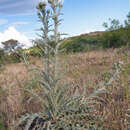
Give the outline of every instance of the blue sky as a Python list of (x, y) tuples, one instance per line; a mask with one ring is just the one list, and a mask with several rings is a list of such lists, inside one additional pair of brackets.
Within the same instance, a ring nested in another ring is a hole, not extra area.
[[(63, 18), (64, 19), (63, 23), (60, 28), (61, 31), (69, 34), (69, 36), (77, 35), (94, 31), (100, 31), (105, 29), (102, 26), (103, 22), (109, 21), (108, 20), (108, 18), (113, 18), (118, 19), (122, 22), (125, 20), (126, 16), (130, 10), (130, 0), (64, 0), (64, 4), (62, 12), (64, 13)], [(23, 39), (32, 38), (36, 37), (36, 29), (40, 28), (40, 24), (37, 17), (35, 8), (37, 4), (40, 0), (0, 0), (0, 42), (6, 39), (11, 37), (9, 31), (10, 31), (14, 32), (14, 36), (16, 32), (23, 36)]]

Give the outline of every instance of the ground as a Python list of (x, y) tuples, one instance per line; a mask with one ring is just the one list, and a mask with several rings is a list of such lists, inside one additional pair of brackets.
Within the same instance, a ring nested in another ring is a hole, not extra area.
[[(112, 72), (112, 67), (115, 62), (119, 61), (123, 61), (126, 65), (130, 65), (130, 50), (125, 51), (121, 49), (108, 49), (106, 50), (102, 50), (94, 51), (83, 53), (72, 54), (61, 56), (60, 59), (61, 61), (65, 60), (65, 64), (62, 66), (62, 70), (66, 65), (69, 69), (69, 73), (68, 71), (66, 74), (67, 81), (69, 81), (73, 83), (73, 85), (78, 86), (79, 92), (82, 91), (82, 87), (87, 87), (86, 96), (88, 93), (88, 95), (94, 90), (94, 86), (96, 86), (101, 80), (101, 75), (106, 72)], [(0, 102), (0, 112), (1, 110), (4, 114), (5, 112), (4, 122), (5, 120), (9, 123), (7, 124), (11, 123), (11, 120), (13, 117), (16, 118), (23, 114), (23, 113), (40, 111), (41, 107), (37, 101), (38, 100), (32, 100), (32, 102), (27, 102), (27, 100), (30, 96), (29, 94), (25, 93), (24, 93), (23, 89), (26, 85), (28, 81), (30, 76), (28, 71), (24, 63), (18, 63), (16, 64), (11, 64), (5, 65), (3, 70), (0, 73), (0, 85), (5, 93), (6, 97), (6, 99), (1, 98), (0, 101), (6, 100), (4, 101), (6, 102)], [(117, 91), (121, 92), (117, 95), (117, 94), (114, 88), (112, 88), (113, 100), (109, 99), (111, 103), (107, 104), (106, 108), (103, 109), (103, 113), (107, 115), (107, 116), (111, 120), (109, 123), (118, 130), (119, 127), (123, 130), (128, 125), (123, 120), (127, 119), (123, 116), (123, 112), (127, 110), (129, 102), (129, 98), (128, 94), (126, 97), (126, 90), (129, 92), (127, 92), (129, 95), (130, 88), (129, 90), (130, 84), (129, 85), (130, 79), (130, 70), (128, 70), (127, 75), (127, 79), (129, 79), (125, 81), (122, 77), (122, 79), (125, 83), (124, 87), (126, 87), (125, 85), (127, 84), (128, 89), (122, 88), (122, 87)], [(39, 66), (44, 68), (43, 66), (40, 58), (32, 57), (31, 57), (29, 63), (30, 61), (31, 66)], [(117, 104), (114, 102), (118, 99), (115, 99), (119, 96), (122, 100), (118, 100), (120, 102)], [(115, 110), (116, 111), (117, 106), (122, 108), (116, 113)], [(114, 111), (116, 114), (115, 115), (111, 115)], [(120, 119), (121, 116), (126, 119)], [(127, 55), (124, 53), (128, 52), (128, 54)], [(109, 119), (107, 117), (106, 121)], [(113, 125), (112, 122), (110, 122), (113, 121)]]

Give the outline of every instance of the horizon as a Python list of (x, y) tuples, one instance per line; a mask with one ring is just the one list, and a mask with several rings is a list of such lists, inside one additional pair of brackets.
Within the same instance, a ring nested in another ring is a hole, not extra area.
[[(109, 17), (110, 18), (115, 19), (119, 19), (119, 20), (122, 24), (123, 22), (126, 18), (126, 16), (130, 10), (130, 0), (100, 0), (93, 0), (95, 1), (89, 0), (64, 0), (63, 8), (62, 11), (64, 15), (63, 14), (63, 19), (64, 19), (63, 23), (60, 27), (60, 31), (68, 34), (68, 37), (84, 34), (97, 31), (103, 31), (105, 30), (103, 26), (101, 25), (105, 22), (108, 22)], [(22, 42), (26, 43), (25, 47), (26, 45), (28, 47), (32, 45), (30, 39), (34, 39), (39, 37), (35, 34), (39, 32), (35, 31), (41, 27), (41, 23), (38, 22), (37, 12), (36, 7), (37, 3), (41, 0), (24, 0), (20, 1), (16, 0), (0, 0), (0, 43), (6, 41), (10, 39), (14, 39), (20, 41), (18, 42)]]

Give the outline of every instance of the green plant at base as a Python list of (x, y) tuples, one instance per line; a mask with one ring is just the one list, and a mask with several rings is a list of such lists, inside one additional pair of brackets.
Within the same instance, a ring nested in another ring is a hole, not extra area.
[(0, 119), (0, 129), (2, 130), (6, 130), (4, 126), (2, 121)]

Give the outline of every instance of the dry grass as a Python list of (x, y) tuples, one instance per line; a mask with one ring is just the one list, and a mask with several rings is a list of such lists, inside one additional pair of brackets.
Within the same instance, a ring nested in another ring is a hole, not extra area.
[[(18, 117), (24, 113), (29, 112), (36, 112), (41, 110), (40, 104), (35, 100), (30, 101), (32, 102), (27, 102), (27, 101), (30, 96), (29, 94), (25, 93), (24, 94), (23, 88), (25, 87), (26, 83), (28, 80), (29, 74), (23, 62), (18, 64), (14, 64), (6, 65), (4, 71), (0, 73), (0, 87), (2, 87), (3, 91), (7, 93), (0, 100), (0, 111), (4, 117), (4, 122), (7, 126), (11, 126), (11, 124), (15, 123), (12, 121), (18, 118)], [(120, 51), (122, 53), (116, 53), (120, 50), (118, 49), (114, 50), (110, 50), (98, 51), (94, 51), (86, 53), (71, 54), (67, 56), (65, 56), (67, 58), (67, 63), (70, 69), (70, 70), (66, 75), (68, 80), (72, 82), (74, 86), (78, 86), (79, 87), (79, 91), (82, 91), (82, 87), (87, 87), (87, 89), (86, 94), (90, 94), (93, 90), (96, 85), (101, 81), (101, 75), (105, 72), (110, 72), (111, 70), (112, 65), (117, 61), (124, 61), (124, 52)], [(120, 86), (118, 87), (111, 86), (109, 91), (112, 93), (109, 95), (102, 95), (106, 101), (106, 105), (101, 105), (100, 109), (100, 113), (105, 116), (104, 125), (109, 126), (111, 126), (117, 130), (128, 130), (128, 121), (126, 114), (130, 114), (126, 111), (130, 106), (129, 107), (130, 104), (128, 96), (126, 98), (126, 84), (128, 85), (128, 89), (127, 90), (129, 94), (129, 90), (130, 84), (127, 84), (129, 80), (124, 80), (122, 75), (122, 83), (115, 83), (115, 86)], [(31, 63), (33, 67), (33, 65), (42, 66), (42, 62), (37, 58), (31, 58), (30, 64)], [(127, 64), (130, 64), (130, 51), (129, 51)], [(130, 81), (130, 70), (128, 73), (128, 78)], [(64, 56), (60, 57), (63, 59), (65, 57)]]

